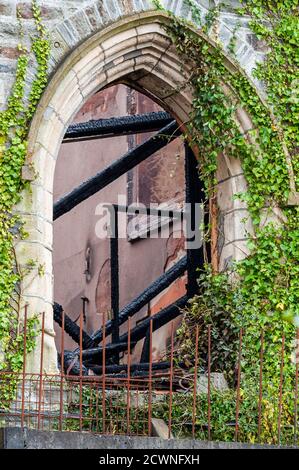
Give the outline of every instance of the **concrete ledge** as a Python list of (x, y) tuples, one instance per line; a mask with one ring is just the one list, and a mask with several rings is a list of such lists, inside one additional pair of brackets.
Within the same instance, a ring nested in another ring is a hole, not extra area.
[(50, 432), (16, 428), (2, 428), (0, 431), (0, 449), (100, 449), (190, 449), (259, 449), (278, 448), (275, 446), (266, 446), (249, 444), (199, 441), (193, 440), (163, 439), (157, 438), (118, 436), (102, 436), (88, 433), (68, 432)]

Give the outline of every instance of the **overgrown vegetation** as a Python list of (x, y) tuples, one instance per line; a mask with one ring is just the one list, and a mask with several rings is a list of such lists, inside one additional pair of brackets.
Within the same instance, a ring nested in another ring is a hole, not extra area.
[[(288, 204), (290, 194), (298, 188), (298, 135), (299, 102), (298, 97), (298, 1), (281, 2), (266, 0), (247, 1), (238, 11), (239, 15), (250, 15), (250, 28), (268, 49), (264, 63), (258, 64), (254, 73), (263, 83), (267, 92), (267, 104), (262, 101), (251, 83), (241, 71), (233, 73), (225, 67), (223, 52), (219, 43), (214, 49), (209, 46), (203, 34), (198, 34), (197, 29), (206, 34), (214, 29), (221, 6), (210, 12), (207, 19), (203, 18), (201, 11), (193, 0), (186, 0), (185, 4), (191, 7), (193, 20), (191, 24), (169, 12), (172, 21), (166, 28), (174, 43), (179, 54), (193, 62), (191, 81), (194, 92), (193, 109), (186, 137), (199, 151), (199, 172), (206, 184), (207, 198), (214, 194), (217, 159), (226, 154), (240, 159), (248, 185), (247, 193), (237, 196), (246, 202), (254, 227), (254, 234), (249, 241), (250, 255), (244, 260), (233, 265), (229, 272), (212, 275), (209, 267), (199, 275), (199, 296), (192, 300), (180, 332), (182, 359), (194, 362), (194, 325), (199, 324), (204, 339), (208, 323), (212, 325), (213, 348), (212, 353), (213, 370), (224, 371), (230, 379), (236, 366), (237, 344), (237, 330), (244, 328), (242, 367), (242, 399), (244, 427), (252, 421), (256, 431), (248, 429), (243, 439), (256, 440), (257, 414), (250, 407), (244, 408), (250, 395), (251, 407), (256, 409), (258, 401), (260, 339), (262, 330), (265, 336), (264, 389), (263, 413), (266, 424), (264, 441), (271, 441), (272, 431), (277, 424), (282, 338), (286, 337), (286, 348), (283, 372), (283, 407), (286, 426), (295, 427), (295, 366), (291, 360), (295, 329), (299, 324), (299, 208)], [(253, 128), (245, 136), (236, 124), (236, 110), (239, 105), (251, 116)], [(216, 406), (216, 422), (221, 420), (229, 424), (229, 399), (223, 395)], [(200, 344), (200, 356), (202, 367), (206, 366), (207, 347), (205, 338)], [(279, 208), (281, 216), (272, 222), (265, 223), (266, 215), (270, 216)], [(177, 401), (178, 413), (186, 413), (186, 406)], [(219, 433), (217, 438), (226, 439), (226, 433)], [(229, 84), (229, 94), (224, 89), (224, 84)], [(155, 2), (157, 8), (164, 9), (159, 2)], [(236, 29), (232, 41), (236, 41)]]
[[(55, 430), (95, 432), (100, 434), (135, 435), (147, 436), (149, 431), (149, 411), (148, 407), (149, 395), (146, 391), (130, 389), (130, 408), (127, 407), (128, 395), (126, 388), (105, 390), (105, 397), (97, 385), (84, 385), (71, 385), (71, 395), (73, 399), (64, 407), (64, 417), (61, 423), (58, 418), (51, 421), (51, 429)], [(239, 442), (261, 442), (269, 444), (278, 444), (278, 410), (272, 395), (264, 394), (262, 404), (260, 437), (258, 433), (258, 403), (255, 390), (247, 389), (241, 391), (238, 437)], [(236, 408), (237, 392), (232, 388), (221, 392), (212, 389), (210, 399), (210, 438), (215, 441), (235, 441)], [(190, 381), (191, 390), (175, 392), (172, 395), (171, 431), (176, 438), (192, 437), (193, 397), (193, 388)], [(294, 445), (294, 419), (292, 407), (293, 397), (291, 393), (284, 395), (284, 400), (281, 412), (281, 421), (280, 444)], [(196, 407), (195, 438), (207, 441), (209, 436), (208, 425), (208, 401), (206, 393), (197, 393)], [(169, 425), (170, 410), (169, 394), (153, 392), (151, 397), (152, 405), (152, 416), (163, 420)], [(81, 407), (79, 401), (80, 395), (82, 402)], [(103, 399), (105, 404), (105, 413), (103, 405)]]
[[(15, 246), (18, 241), (26, 237), (21, 218), (14, 213), (14, 206), (20, 201), (23, 190), (29, 190), (29, 184), (22, 179), (22, 168), (25, 163), (27, 151), (27, 136), (31, 120), (42, 93), (47, 83), (47, 72), (50, 47), (46, 31), (41, 21), (41, 12), (35, 0), (32, 0), (32, 10), (36, 29), (36, 33), (31, 39), (31, 47), (27, 48), (22, 42), (18, 47), (19, 51), (15, 81), (7, 103), (7, 108), (0, 113), (0, 349), (1, 353), (0, 362), (0, 371), (5, 370), (15, 372), (21, 371), (23, 365), (24, 331), (22, 325), (20, 298), (22, 280), (24, 273), (18, 266), (16, 261)], [(27, 352), (33, 351), (35, 343), (36, 327), (38, 322), (36, 317), (28, 318), (27, 331)], [(1, 383), (0, 395), (4, 403), (13, 392), (15, 383), (11, 380), (9, 384)], [(32, 53), (35, 59), (35, 65), (31, 64), (31, 69), (34, 73), (29, 92), (26, 87), (29, 62), (32, 58)], [(23, 41), (24, 35), (22, 29), (21, 16), (19, 11), (20, 35)]]

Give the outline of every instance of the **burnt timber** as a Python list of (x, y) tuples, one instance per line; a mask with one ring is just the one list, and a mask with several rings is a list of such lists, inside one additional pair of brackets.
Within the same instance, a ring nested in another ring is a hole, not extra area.
[[(113, 316), (105, 325), (105, 336), (102, 328), (91, 335), (84, 331), (64, 313), (64, 329), (77, 344), (82, 344), (82, 350), (64, 351), (64, 367), (67, 374), (80, 375), (80, 360), (83, 375), (88, 375), (88, 370), (97, 375), (110, 373), (117, 377), (125, 377), (128, 371), (126, 365), (119, 363), (120, 355), (132, 349), (140, 340), (145, 339), (139, 364), (132, 364), (130, 368), (132, 375), (147, 377), (150, 368), (153, 372), (169, 368), (169, 362), (150, 364), (150, 331), (154, 332), (179, 316), (189, 300), (197, 290), (196, 270), (204, 261), (202, 248), (194, 250), (187, 248), (187, 255), (161, 276), (119, 312), (119, 279), (117, 226), (118, 226), (118, 212), (153, 214), (146, 208), (120, 206), (113, 204), (115, 219), (116, 237), (111, 239), (110, 249), (111, 263), (111, 300)], [(159, 131), (140, 145), (130, 150), (122, 157), (70, 192), (54, 204), (54, 221), (105, 187), (181, 135), (181, 129), (168, 113), (161, 112), (145, 115), (129, 116), (89, 122), (70, 126), (65, 136), (64, 143), (146, 132)], [(145, 318), (127, 333), (120, 335), (120, 327), (171, 284), (187, 272), (187, 294), (154, 315)], [(199, 183), (196, 158), (186, 143), (185, 148), (186, 201), (191, 204), (192, 230), (196, 229), (194, 225), (195, 218), (194, 213), (195, 205), (204, 201), (203, 185)], [(183, 212), (174, 210), (157, 209), (156, 213), (158, 217), (179, 218), (183, 217)], [(54, 320), (62, 327), (62, 307), (54, 304)], [(112, 334), (112, 341), (107, 344), (102, 340)]]
[(83, 183), (62, 198), (54, 204), (53, 219), (55, 220), (62, 216), (87, 199), (95, 194), (102, 189), (146, 159), (151, 155), (165, 146), (179, 136), (181, 132), (176, 122), (172, 121), (169, 125), (166, 126), (153, 136), (142, 144), (130, 151), (118, 160)]
[[(187, 268), (187, 257), (184, 257), (165, 273), (163, 274), (156, 280), (136, 298), (120, 311), (118, 319), (119, 325), (124, 324), (128, 319), (128, 318), (133, 316), (137, 313), (149, 302), (153, 299), (161, 292), (172, 284), (176, 280), (183, 275)], [(94, 343), (100, 343), (103, 338), (103, 333), (101, 328), (100, 330), (94, 333), (91, 337)], [(112, 321), (107, 321), (105, 329), (106, 335), (110, 334), (112, 330)]]
[(63, 139), (63, 143), (78, 142), (82, 141), (129, 135), (157, 131), (174, 121), (171, 115), (165, 112), (154, 112), (140, 115), (132, 115), (107, 119), (93, 120), (83, 123), (74, 124), (70, 125)]

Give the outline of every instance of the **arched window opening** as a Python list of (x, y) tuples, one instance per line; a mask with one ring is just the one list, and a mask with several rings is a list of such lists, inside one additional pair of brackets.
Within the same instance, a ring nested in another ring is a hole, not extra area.
[[(64, 347), (65, 351), (75, 351), (80, 341), (80, 321), (84, 331), (83, 344), (85, 373), (98, 375), (100, 368), (95, 365), (99, 357), (87, 351), (101, 348), (103, 335), (107, 336), (107, 353), (110, 365), (123, 363), (127, 361), (128, 321), (130, 317), (131, 362), (148, 364), (150, 353), (154, 361), (162, 361), (166, 356), (170, 340), (172, 319), (176, 330), (181, 322), (181, 309), (196, 290), (196, 270), (203, 262), (203, 250), (200, 230), (203, 214), (203, 190), (198, 175), (196, 157), (181, 136), (181, 129), (172, 116), (146, 95), (126, 85), (118, 84), (100, 91), (89, 98), (77, 114), (66, 132), (56, 164), (54, 183), (54, 245), (53, 253), (56, 347), (61, 354), (61, 334), (62, 308), (66, 314)], [(65, 368), (73, 374), (71, 356), (65, 354)], [(149, 332), (152, 327), (153, 332), (151, 354), (149, 348)]]

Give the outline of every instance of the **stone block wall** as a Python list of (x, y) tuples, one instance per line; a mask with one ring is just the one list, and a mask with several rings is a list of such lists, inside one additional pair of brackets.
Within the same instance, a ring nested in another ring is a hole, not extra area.
[[(59, 65), (61, 59), (79, 44), (101, 28), (118, 20), (122, 17), (139, 12), (153, 9), (152, 1), (148, 0), (39, 0), (38, 3), (41, 7), (43, 21), (51, 33), (52, 48), (51, 71)], [(19, 54), (17, 46), (20, 41), (20, 27), (17, 18), (17, 8), (21, 13), (22, 23), (26, 38), (34, 31), (34, 26), (31, 8), (31, 1), (3, 0), (0, 3), (0, 109), (4, 107), (13, 81), (16, 62)], [(251, 32), (248, 27), (248, 20), (237, 16), (229, 10), (221, 15), (217, 33), (219, 41), (227, 48), (232, 37), (236, 24), (240, 21), (240, 27), (237, 34), (236, 57), (240, 64), (250, 76), (256, 62), (263, 59), (264, 47)], [(184, 4), (183, 0), (163, 0), (162, 2), (166, 8), (184, 17), (190, 18), (190, 11)], [(218, 1), (205, 0), (197, 0), (204, 16)], [(233, 7), (239, 3), (233, 0), (228, 1)]]

